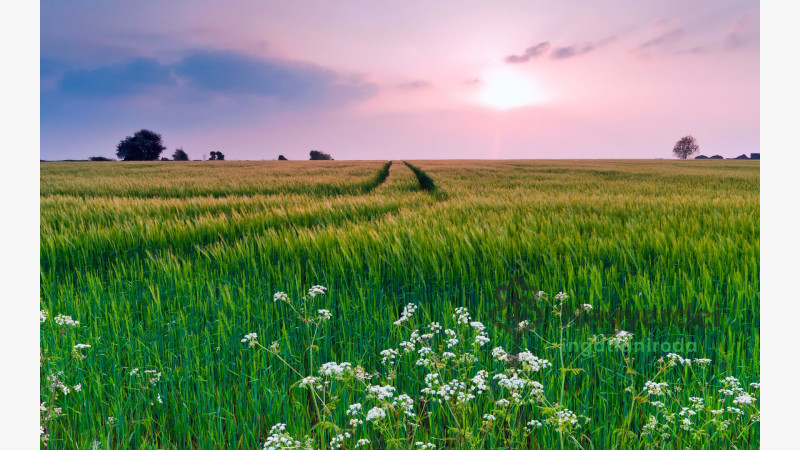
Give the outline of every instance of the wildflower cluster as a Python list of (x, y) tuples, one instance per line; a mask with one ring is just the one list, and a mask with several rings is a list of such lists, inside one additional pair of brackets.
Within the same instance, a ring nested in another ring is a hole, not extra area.
[(286, 432), (286, 424), (278, 423), (272, 427), (266, 441), (263, 445), (262, 450), (296, 449), (310, 450), (313, 449), (311, 438), (307, 437), (303, 440), (299, 440), (294, 438)]
[[(73, 320), (71, 316), (65, 315), (58, 315), (53, 319), (55, 323), (61, 326), (70, 327), (76, 327), (80, 325), (79, 321)], [(46, 314), (44, 317), (46, 318)], [(44, 320), (41, 321), (44, 322)]]
[(417, 308), (417, 306), (413, 303), (408, 303), (404, 308), (399, 319), (393, 323), (396, 325), (400, 325), (408, 321), (413, 315)]
[[(313, 405), (309, 410), (315, 423), (325, 423), (326, 428), (315, 432), (313, 442), (331, 448), (369, 448), (376, 442), (413, 442), (416, 449), (437, 448), (423, 423), (445, 423), (451, 437), (469, 448), (486, 448), (491, 433), (492, 444), (508, 448), (523, 448), (530, 444), (530, 434), (545, 427), (574, 443), (581, 442), (589, 417), (575, 410), (564, 397), (557, 393), (565, 388), (549, 381), (578, 372), (560, 358), (544, 357), (542, 352), (563, 347), (540, 338), (544, 345), (508, 351), (499, 345), (487, 350), (490, 333), (484, 324), (473, 319), (467, 307), (456, 307), (448, 323), (413, 324), (417, 305), (409, 302), (395, 322), (396, 345), (380, 351), (380, 370), (370, 373), (362, 367), (346, 361), (318, 361), (319, 317), (332, 318), (330, 311), (309, 307), (312, 300), (326, 293), (320, 285), (310, 289), (300, 304), (295, 304), (282, 292), (276, 293), (273, 300), (287, 303), (305, 327), (303, 336), (310, 336), (301, 355), (283, 354), (275, 343), (268, 350), (278, 361), (291, 367), (293, 372), (302, 373), (299, 368), (314, 375), (300, 376), (295, 386), (306, 391), (305, 395)], [(711, 360), (702, 358), (690, 359), (669, 353), (661, 362), (662, 368), (655, 376), (637, 382), (638, 373), (630, 368), (632, 355), (625, 350), (633, 337), (632, 333), (620, 330), (608, 337), (594, 336), (592, 342), (606, 341), (617, 347), (630, 385), (626, 390), (634, 396), (629, 418), (624, 418), (622, 447), (634, 445), (630, 441), (640, 439), (649, 445), (666, 446), (679, 432), (697, 436), (746, 424), (758, 420), (757, 395), (744, 389), (737, 379), (730, 377), (724, 380), (717, 399), (698, 396), (683, 397), (692, 386), (680, 386), (681, 379), (664, 379), (671, 367), (709, 367)], [(312, 438), (296, 439), (286, 432), (286, 424), (277, 424), (269, 433), (263, 449), (306, 448), (312, 444)], [(559, 317), (569, 296), (561, 292), (551, 299), (540, 291), (536, 299), (549, 302)], [(576, 315), (592, 312), (592, 306), (584, 303), (577, 306)], [(520, 333), (531, 331), (538, 336), (527, 320), (520, 323)], [(476, 433), (472, 423), (463, 417), (477, 417), (480, 433)], [(255, 332), (244, 336), (243, 343), (257, 342)], [(560, 370), (553, 371), (551, 359), (559, 362)], [(519, 432), (495, 434), (500, 430), (514, 429)], [(749, 386), (756, 390), (761, 386), (756, 382)], [(420, 392), (417, 398), (409, 392)]]

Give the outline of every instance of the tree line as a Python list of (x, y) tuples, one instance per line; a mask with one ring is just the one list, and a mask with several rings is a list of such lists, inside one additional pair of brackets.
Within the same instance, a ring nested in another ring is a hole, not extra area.
[[(116, 149), (116, 154), (117, 158), (123, 161), (170, 161), (170, 159), (160, 156), (166, 149), (163, 143), (161, 134), (146, 129), (142, 129), (120, 141)], [(190, 158), (188, 154), (182, 147), (178, 147), (172, 154), (172, 161), (189, 161)], [(316, 150), (311, 150), (309, 155), (311, 160), (333, 160), (332, 155)], [(225, 157), (224, 153), (220, 151), (211, 151), (210, 156), (207, 160), (212, 161), (224, 161)], [(113, 161), (113, 159), (100, 156), (94, 156), (89, 158), (90, 161)], [(284, 155), (279, 155), (278, 159), (283, 161), (288, 160)], [(205, 153), (202, 160), (206, 160)]]

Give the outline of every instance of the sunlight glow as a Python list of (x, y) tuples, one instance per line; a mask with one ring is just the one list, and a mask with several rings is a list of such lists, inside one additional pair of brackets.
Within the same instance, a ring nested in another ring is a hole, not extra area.
[(478, 102), (501, 111), (530, 105), (542, 102), (545, 97), (530, 78), (515, 70), (503, 68), (488, 72), (483, 78), (484, 85), (477, 97)]

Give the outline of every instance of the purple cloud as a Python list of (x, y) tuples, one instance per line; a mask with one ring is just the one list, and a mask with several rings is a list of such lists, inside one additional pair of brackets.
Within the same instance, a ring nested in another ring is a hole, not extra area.
[(398, 84), (397, 87), (402, 90), (414, 90), (427, 89), (432, 87), (431, 83), (427, 81), (423, 80), (414, 80), (412, 81)]
[(524, 63), (541, 56), (545, 54), (549, 49), (550, 43), (546, 41), (537, 44), (529, 47), (520, 55), (510, 55), (505, 58), (505, 62), (511, 64)]

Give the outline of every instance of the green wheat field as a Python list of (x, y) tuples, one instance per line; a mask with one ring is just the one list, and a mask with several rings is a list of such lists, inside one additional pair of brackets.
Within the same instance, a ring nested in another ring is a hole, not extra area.
[(759, 162), (750, 161), (335, 161), (91, 163), (84, 161), (40, 164), (41, 446), (54, 449), (491, 448), (511, 449), (754, 448), (759, 447)]

